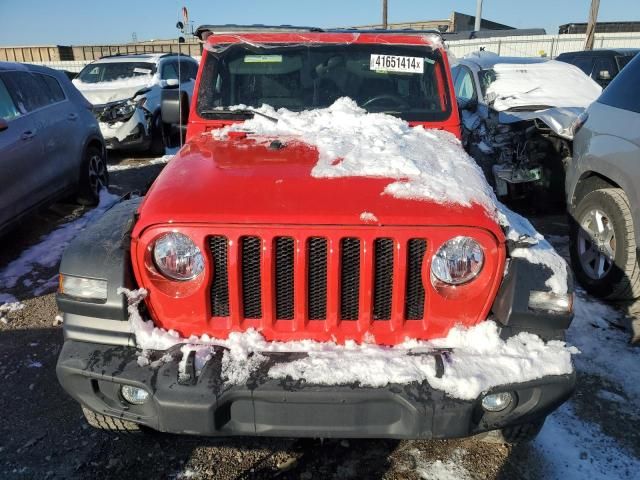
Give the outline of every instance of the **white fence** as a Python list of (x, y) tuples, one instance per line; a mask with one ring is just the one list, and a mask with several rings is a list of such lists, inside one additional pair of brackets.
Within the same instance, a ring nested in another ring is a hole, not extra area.
[[(448, 49), (456, 56), (461, 57), (468, 53), (482, 49), (494, 52), (500, 55), (521, 57), (542, 56), (553, 58), (564, 52), (577, 51), (584, 49), (585, 34), (571, 34), (569, 35), (547, 35), (508, 37), (453, 41), (447, 42)], [(634, 33), (618, 33), (596, 34), (594, 48), (640, 48), (640, 32)], [(78, 73), (90, 61), (60, 61), (58, 62), (32, 62), (37, 64)], [(199, 61), (200, 57), (194, 57)]]
[[(530, 57), (538, 57), (543, 56), (555, 59), (560, 53), (583, 50), (585, 39), (585, 34), (568, 34), (566, 35), (544, 35), (496, 38), (453, 41), (446, 42), (449, 49), (455, 56), (461, 57), (471, 52), (482, 49), (496, 53), (503, 56)], [(594, 48), (640, 48), (640, 32), (633, 33), (618, 33), (596, 34)]]

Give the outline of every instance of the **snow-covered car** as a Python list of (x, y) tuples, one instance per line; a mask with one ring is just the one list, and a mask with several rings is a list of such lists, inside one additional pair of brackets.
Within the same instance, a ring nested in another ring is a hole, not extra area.
[(101, 188), (108, 186), (108, 177), (104, 142), (96, 121), (90, 111), (91, 106), (82, 96), (63, 72), (40, 66), (0, 62), (0, 232), (4, 231), (29, 212), (63, 197), (76, 196), (84, 203), (97, 203)]
[(567, 194), (567, 206), (572, 219), (570, 232), (571, 240), (571, 257), (574, 271), (581, 284), (593, 295), (611, 300), (629, 301), (640, 297), (640, 269), (638, 247), (640, 231), (640, 97), (637, 92), (640, 81), (640, 57), (636, 57), (627, 65), (581, 118), (575, 135), (574, 156), (567, 170), (566, 190)]
[(93, 105), (93, 112), (98, 120), (108, 148), (144, 151), (148, 150), (156, 156), (164, 153), (166, 135), (160, 115), (161, 90), (168, 88), (178, 89), (185, 92), (190, 101), (198, 68), (198, 62), (190, 56), (167, 53), (151, 54), (119, 55), (104, 57), (87, 65), (72, 82)]
[(482, 51), (467, 55), (452, 67), (456, 96), (461, 110), (463, 143), (482, 168), (487, 179), (499, 197), (509, 200), (534, 197), (541, 201), (562, 201), (564, 194), (565, 165), (572, 155), (573, 126), (580, 115), (601, 94), (601, 87), (575, 66), (562, 62), (539, 58), (504, 57)]
[[(534, 438), (547, 416), (571, 395), (575, 380), (570, 348), (562, 340), (572, 318), (572, 281), (565, 262), (527, 221), (498, 203), (480, 168), (461, 146), (459, 119), (446, 52), (439, 32), (371, 32), (283, 27), (249, 27), (247, 32), (207, 26), (197, 29), (206, 43), (188, 123), (186, 144), (162, 172), (145, 197), (121, 202), (85, 231), (63, 254), (58, 305), (64, 316), (64, 343), (56, 369), (62, 387), (80, 403), (90, 425), (107, 430), (136, 430), (141, 425), (167, 432), (207, 435), (245, 435), (313, 437), (451, 438), (498, 430), (508, 442)], [(179, 112), (174, 94), (163, 99), (163, 120)]]

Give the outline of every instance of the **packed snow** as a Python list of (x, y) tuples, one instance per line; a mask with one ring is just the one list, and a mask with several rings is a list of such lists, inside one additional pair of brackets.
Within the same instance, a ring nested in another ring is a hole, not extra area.
[(88, 101), (94, 105), (102, 105), (131, 98), (140, 90), (151, 87), (160, 81), (158, 75), (141, 75), (135, 77), (120, 79), (106, 82), (92, 83), (86, 83), (76, 78), (73, 83)]
[(164, 156), (143, 161), (134, 161), (129, 163), (114, 165), (108, 165), (107, 169), (109, 172), (113, 172), (126, 170), (135, 169), (143, 167), (150, 165), (165, 164), (169, 162), (174, 157), (175, 153), (165, 154)]
[(224, 138), (229, 131), (249, 131), (254, 137), (294, 137), (317, 147), (319, 154), (318, 162), (311, 172), (314, 177), (325, 178), (360, 176), (397, 179), (386, 187), (384, 193), (400, 198), (421, 199), (446, 204), (457, 204), (465, 206), (476, 204), (483, 206), (491, 216), (496, 209), (496, 199), (476, 162), (465, 152), (457, 138), (449, 132), (421, 127), (410, 127), (408, 123), (394, 116), (378, 113), (368, 113), (351, 99), (343, 97), (327, 108), (294, 112), (284, 109), (276, 110), (266, 104), (257, 111), (279, 121), (274, 122), (260, 115), (246, 121), (212, 132), (215, 137)]
[(577, 67), (567, 63), (553, 60), (548, 62), (515, 64), (497, 63), (493, 68), (496, 74), (496, 80), (488, 87), (486, 95), (487, 99), (498, 112), (518, 107), (537, 106), (562, 107), (581, 107), (586, 108), (600, 96), (602, 89), (599, 85)]
[[(481, 393), (495, 386), (532, 380), (546, 376), (567, 374), (573, 371), (571, 356), (579, 351), (559, 341), (544, 342), (534, 334), (522, 333), (505, 341), (500, 338), (498, 326), (490, 320), (471, 328), (454, 327), (445, 338), (428, 341), (408, 340), (394, 347), (386, 347), (370, 343), (358, 344), (350, 340), (341, 346), (333, 342), (318, 342), (310, 340), (286, 342), (268, 342), (258, 331), (232, 332), (227, 339), (216, 339), (208, 336), (183, 338), (175, 331), (166, 331), (143, 319), (136, 306), (146, 297), (146, 291), (119, 289), (129, 300), (129, 322), (137, 344), (143, 351), (168, 349), (180, 344), (183, 356), (179, 371), (183, 374), (187, 355), (192, 351), (196, 352), (196, 370), (200, 371), (216, 347), (225, 349), (222, 361), (223, 379), (230, 384), (244, 383), (263, 362), (266, 354), (281, 352), (303, 352), (308, 356), (290, 362), (278, 363), (270, 368), (268, 376), (275, 379), (291, 378), (321, 385), (344, 385), (358, 382), (361, 386), (382, 387), (391, 383), (406, 383), (427, 381), (432, 387), (444, 391), (453, 397), (468, 400), (477, 398)], [(445, 370), (443, 378), (436, 378), (434, 352), (444, 352)], [(148, 364), (145, 353), (139, 364)]]
[(378, 219), (376, 215), (370, 212), (362, 212), (360, 216), (360, 220), (366, 223), (374, 223), (378, 222)]
[(3, 324), (7, 324), (9, 322), (8, 319), (9, 314), (22, 310), (26, 306), (20, 302), (11, 302), (0, 305), (0, 320)]
[[(51, 268), (58, 264), (63, 253), (69, 243), (88, 225), (98, 219), (120, 198), (103, 189), (100, 193), (100, 198), (98, 206), (77, 219), (62, 225), (50, 233), (42, 237), (38, 243), (23, 251), (19, 257), (11, 262), (0, 271), (0, 284), (5, 288), (14, 288), (20, 280), (25, 285), (33, 285), (34, 294), (38, 295), (56, 288), (58, 275), (44, 279), (39, 277), (39, 268)], [(3, 294), (0, 298), (0, 302), (7, 302), (12, 300), (12, 295)]]

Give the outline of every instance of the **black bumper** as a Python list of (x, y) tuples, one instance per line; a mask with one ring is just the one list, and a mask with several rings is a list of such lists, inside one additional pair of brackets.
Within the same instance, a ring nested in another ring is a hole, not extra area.
[[(137, 365), (139, 350), (131, 347), (103, 345), (66, 340), (57, 364), (57, 375), (64, 389), (83, 405), (102, 414), (129, 420), (163, 432), (216, 436), (246, 435), (329, 438), (393, 438), (402, 439), (463, 437), (513, 424), (524, 423), (543, 418), (566, 400), (574, 389), (575, 375), (556, 376), (516, 385), (506, 385), (491, 391), (509, 390), (516, 393), (517, 402), (502, 413), (487, 413), (480, 408), (479, 400), (465, 401), (450, 398), (440, 391), (432, 389), (426, 382), (373, 388), (358, 386), (322, 386), (290, 381), (269, 379), (266, 374), (271, 364), (296, 359), (295, 354), (281, 354), (271, 358), (242, 385), (228, 386), (221, 379), (222, 349), (206, 364), (197, 379), (187, 384), (178, 382), (178, 360), (182, 357), (178, 348), (172, 351), (173, 360), (154, 367)], [(129, 405), (120, 396), (119, 389), (123, 383), (144, 388), (152, 394), (150, 400), (143, 406)]]

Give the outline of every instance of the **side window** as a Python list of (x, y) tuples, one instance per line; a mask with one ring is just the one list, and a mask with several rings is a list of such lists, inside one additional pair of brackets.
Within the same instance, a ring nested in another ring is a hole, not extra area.
[(7, 87), (4, 82), (0, 78), (0, 118), (6, 121), (10, 121), (20, 115), (20, 113), (9, 93)]
[(472, 73), (467, 67), (462, 67), (455, 81), (454, 87), (455, 91), (456, 97), (460, 99), (467, 100), (477, 99), (477, 95), (475, 89)]
[(594, 66), (594, 70), (593, 77), (598, 80), (608, 81), (612, 79), (616, 74), (616, 67), (613, 58), (607, 57), (598, 57), (595, 62)]
[(161, 79), (164, 80), (178, 80), (177, 65), (173, 62), (167, 62), (162, 66), (162, 70)]
[(456, 80), (462, 68), (460, 65), (457, 65), (451, 68), (452, 76), (452, 80), (455, 86), (455, 84)]
[[(184, 83), (195, 79), (197, 71), (197, 66), (194, 62), (185, 60), (181, 60), (179, 67), (179, 72), (178, 72), (180, 79), (180, 83)], [(177, 60), (174, 65), (177, 70), (178, 66)]]
[(2, 79), (6, 82), (9, 89), (19, 110), (25, 113), (30, 112), (47, 105), (48, 103), (46, 96), (40, 84), (32, 74), (28, 72), (18, 71), (12, 71), (2, 75)]
[(41, 74), (34, 74), (34, 77), (38, 80), (45, 95), (47, 99), (48, 103), (57, 103), (65, 100), (65, 95), (57, 79), (49, 75)]
[(598, 101), (600, 103), (623, 109), (640, 113), (640, 95), (638, 95), (638, 85), (640, 85), (640, 55), (636, 55), (633, 61), (628, 64), (604, 90)]

